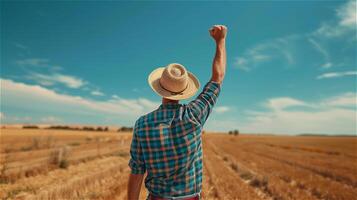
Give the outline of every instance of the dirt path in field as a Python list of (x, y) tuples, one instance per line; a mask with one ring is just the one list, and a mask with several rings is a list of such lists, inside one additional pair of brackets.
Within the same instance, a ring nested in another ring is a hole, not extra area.
[(227, 165), (241, 177), (245, 182), (245, 183), (254, 188), (257, 193), (264, 198), (271, 199), (297, 199), (302, 198), (307, 200), (310, 199), (316, 199), (307, 193), (301, 192), (296, 191), (295, 188), (291, 190), (291, 186), (284, 181), (278, 177), (274, 176), (270, 176), (269, 174), (263, 173), (255, 168), (251, 166), (247, 163), (243, 164), (242, 162), (238, 162), (232, 155), (221, 150), (220, 148), (213, 144), (211, 144), (214, 150), (215, 154), (223, 160), (226, 165)]
[(271, 199), (270, 196), (258, 191), (251, 187), (239, 175), (216, 154), (213, 147), (210, 143), (205, 143), (204, 149), (205, 153), (204, 161), (206, 164), (206, 168), (208, 172), (211, 181), (216, 191), (214, 194), (219, 199)]
[(250, 169), (255, 171), (256, 174), (268, 177), (268, 185), (273, 193), (284, 199), (353, 199), (357, 191), (347, 186), (342, 185), (339, 183), (319, 175), (295, 165), (293, 163), (287, 164), (279, 159), (270, 159), (269, 157), (273, 157), (277, 154), (271, 154), (267, 157), (262, 155), (262, 154), (266, 155), (266, 151), (262, 151), (257, 153), (257, 147), (248, 150), (243, 147), (237, 147), (237, 143), (233, 142), (230, 142), (229, 137), (224, 141), (213, 140), (213, 138), (208, 138), (208, 140), (217, 145), (216, 149), (220, 155), (225, 155), (227, 160), (233, 161), (239, 166), (243, 166), (242, 163)]

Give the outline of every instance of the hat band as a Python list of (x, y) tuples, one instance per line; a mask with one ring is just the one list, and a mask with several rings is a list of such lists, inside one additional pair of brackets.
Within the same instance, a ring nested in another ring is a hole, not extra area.
[(165, 90), (169, 92), (173, 95), (183, 95), (183, 93), (182, 92), (187, 89), (188, 85), (188, 83), (187, 83), (185, 88), (182, 90), (178, 92), (173, 92), (167, 89), (162, 85), (160, 81), (159, 80), (159, 84), (161, 87), (162, 88)]

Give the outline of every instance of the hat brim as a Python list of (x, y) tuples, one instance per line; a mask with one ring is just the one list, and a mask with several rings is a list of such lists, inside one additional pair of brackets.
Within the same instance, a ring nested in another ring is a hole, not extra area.
[(188, 72), (188, 85), (186, 89), (178, 94), (170, 92), (163, 88), (162, 87), (159, 82), (162, 74), (165, 68), (164, 67), (160, 67), (151, 72), (148, 78), (148, 82), (152, 89), (159, 95), (165, 98), (173, 100), (180, 100), (187, 99), (195, 95), (197, 92), (200, 86), (200, 84), (198, 80), (192, 73)]

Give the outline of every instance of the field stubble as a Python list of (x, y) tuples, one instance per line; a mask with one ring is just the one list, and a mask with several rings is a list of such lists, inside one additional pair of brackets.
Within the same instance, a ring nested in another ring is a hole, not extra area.
[[(236, 136), (219, 134), (204, 134), (203, 139), (204, 160), (203, 199), (300, 199), (352, 199), (357, 196), (357, 157), (357, 139), (353, 137), (348, 138), (326, 137), (253, 136), (245, 135)], [(99, 132), (71, 131), (1, 129), (0, 168), (0, 199), (126, 199), (126, 188), (129, 171), (128, 164), (131, 133)], [(146, 191), (143, 187), (140, 199), (145, 199)]]

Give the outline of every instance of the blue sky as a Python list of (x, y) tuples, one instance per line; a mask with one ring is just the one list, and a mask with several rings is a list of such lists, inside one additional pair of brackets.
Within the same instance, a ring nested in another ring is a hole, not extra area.
[(37, 2), (7, 2), (1, 1), (1, 123), (23, 123), (133, 125), (137, 117), (154, 109), (160, 104), (160, 97), (153, 93), (147, 83), (147, 75), (154, 69), (177, 61), (198, 76), (202, 85), (209, 80), (214, 52), (214, 43), (207, 32), (210, 26), (216, 24), (224, 24), (228, 27), (227, 46), (228, 57), (227, 71), (218, 103), (207, 124), (206, 129), (220, 131), (238, 128), (241, 132), (294, 134), (302, 133), (355, 134), (356, 130), (356, 1), (333, 1), (235, 2)]

